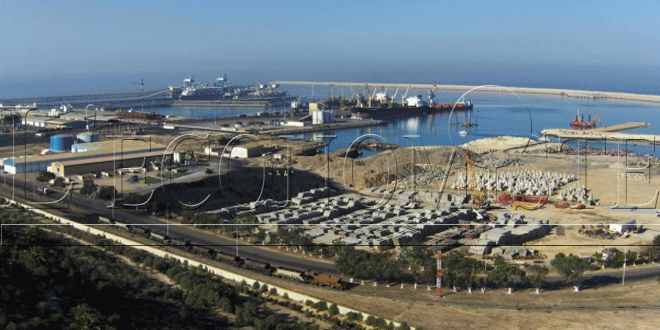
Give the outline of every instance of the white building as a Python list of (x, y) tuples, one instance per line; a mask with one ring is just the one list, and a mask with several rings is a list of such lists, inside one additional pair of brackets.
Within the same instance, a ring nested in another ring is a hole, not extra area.
[(334, 111), (318, 110), (314, 110), (312, 113), (312, 124), (320, 124), (331, 123), (335, 122), (335, 116)]
[(255, 142), (249, 144), (236, 146), (232, 148), (231, 155), (232, 158), (245, 158), (261, 156), (263, 153), (263, 145), (259, 144)]
[(620, 220), (609, 224), (609, 229), (612, 233), (613, 232), (623, 233), (636, 227), (636, 220), (632, 220), (628, 219), (630, 220)]

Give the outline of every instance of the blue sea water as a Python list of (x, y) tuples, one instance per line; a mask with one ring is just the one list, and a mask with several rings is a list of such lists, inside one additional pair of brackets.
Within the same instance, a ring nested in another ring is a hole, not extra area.
[[(210, 81), (226, 73), (236, 84), (245, 85), (274, 80), (301, 80), (326, 81), (421, 83), (457, 84), (560, 88), (628, 92), (644, 94), (659, 94), (660, 67), (628, 67), (545, 65), (494, 63), (459, 63), (427, 62), (418, 63), (396, 62), (280, 62), (272, 63), (235, 63), (226, 71), (208, 69), (195, 72), (180, 72), (175, 70), (159, 72), (104, 73), (1, 78), (0, 83), (0, 99), (4, 98), (140, 91), (137, 82), (144, 78), (146, 91), (181, 85), (182, 79), (193, 73), (198, 81)], [(464, 114), (439, 114), (421, 117), (392, 119), (384, 126), (322, 133), (338, 136), (331, 144), (331, 150), (345, 148), (356, 138), (365, 134), (378, 134), (389, 142), (404, 145), (411, 144), (403, 135), (420, 135), (420, 139), (413, 139), (414, 145), (456, 145), (478, 138), (501, 135), (532, 137), (539, 136), (541, 130), (547, 128), (568, 128), (568, 124), (579, 112), (586, 119), (599, 113), (603, 120), (603, 125), (613, 125), (633, 121), (651, 123), (650, 127), (628, 132), (660, 134), (660, 104), (597, 99), (593, 100), (529, 94), (515, 95), (509, 92), (497, 93), (475, 91), (465, 96), (465, 100), (475, 103), (469, 121), (479, 123), (466, 138), (457, 133), (463, 127), (451, 125), (452, 122), (467, 120)], [(229, 109), (201, 108), (163, 108), (152, 110), (161, 114), (203, 118), (224, 117), (255, 113), (264, 109), (241, 108)], [(291, 95), (325, 99), (331, 92), (330, 88), (282, 86)], [(443, 103), (455, 102), (463, 92), (436, 91), (436, 101)], [(314, 133), (299, 136), (306, 139), (313, 138)], [(426, 96), (428, 91), (410, 91)], [(336, 88), (332, 91), (336, 95), (342, 92)], [(282, 111), (288, 109), (268, 109), (268, 111)], [(350, 95), (350, 90), (344, 88), (343, 93)]]

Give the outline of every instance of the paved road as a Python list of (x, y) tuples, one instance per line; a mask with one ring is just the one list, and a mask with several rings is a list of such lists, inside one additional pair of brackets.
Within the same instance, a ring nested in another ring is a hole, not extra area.
[[(249, 245), (239, 245), (238, 250), (239, 256), (270, 263), (271, 265), (301, 271), (309, 269), (314, 271), (340, 276), (333, 264), (285, 255), (272, 251)], [(128, 224), (145, 225), (154, 224), (148, 227), (154, 232), (165, 235), (168, 227), (167, 222), (122, 209), (107, 209), (107, 201), (92, 199), (74, 195), (71, 200), (71, 206), (89, 211), (108, 218), (112, 218), (113, 214), (116, 221)], [(195, 245), (211, 246), (216, 250), (231, 254), (236, 254), (236, 242), (209, 234), (191, 229), (189, 225), (170, 225), (169, 230), (170, 236), (188, 240)], [(17, 197), (23, 197), (24, 182), (17, 178), (16, 183)], [(62, 195), (54, 191), (49, 197), (58, 200)], [(2, 194), (9, 198), (12, 192), (7, 193), (9, 190), (3, 187)], [(73, 210), (59, 210), (66, 213), (73, 213)], [(28, 192), (28, 197), (32, 196)]]
[[(309, 269), (319, 272), (336, 275), (341, 275), (336, 269), (333, 264), (280, 254), (276, 252), (249, 245), (239, 245), (238, 250), (239, 256), (270, 263), (272, 265), (301, 271)], [(154, 232), (165, 235), (168, 227), (167, 222), (122, 209), (111, 210), (107, 208), (107, 201), (86, 198), (75, 195), (71, 200), (72, 206), (91, 211), (105, 217), (111, 218), (113, 214), (116, 221), (128, 224), (147, 225), (151, 224), (150, 229)], [(210, 234), (191, 229), (189, 225), (177, 225), (169, 225), (169, 236), (190, 240), (192, 244), (212, 247), (216, 250), (235, 255), (236, 249), (236, 241), (220, 238)], [(651, 265), (627, 266), (625, 280), (628, 283), (639, 281), (653, 279), (660, 275), (660, 264), (649, 264)], [(622, 275), (622, 269), (616, 270), (607, 270), (590, 273), (584, 276), (586, 285), (595, 285), (621, 283)], [(16, 184), (16, 194), (19, 198), (24, 196), (23, 190), (25, 185), (17, 175)], [(0, 194), (11, 197), (11, 191), (0, 181)], [(553, 283), (561, 281), (562, 276), (548, 276), (547, 281)], [(60, 193), (54, 192), (49, 197), (55, 199), (62, 197)], [(63, 211), (73, 213), (72, 209)], [(11, 183), (8, 177), (7, 183)], [(28, 197), (32, 196), (28, 192)]]

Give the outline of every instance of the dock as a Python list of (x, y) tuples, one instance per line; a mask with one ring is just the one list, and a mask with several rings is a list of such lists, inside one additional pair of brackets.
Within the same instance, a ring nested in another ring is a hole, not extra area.
[(555, 137), (566, 140), (595, 140), (626, 141), (645, 142), (653, 144), (660, 143), (660, 135), (648, 134), (626, 133), (620, 133), (620, 131), (646, 127), (650, 127), (650, 123), (638, 122), (630, 122), (622, 124), (609, 126), (598, 128), (582, 130), (564, 129), (555, 128), (542, 130), (541, 134), (545, 136)]
[(208, 107), (212, 108), (229, 107), (271, 108), (276, 107), (288, 107), (295, 98), (291, 96), (249, 97), (239, 99), (217, 100), (179, 100), (172, 97), (173, 90), (168, 89), (151, 91), (122, 93), (76, 95), (4, 99), (0, 100), (0, 105), (7, 107), (13, 107), (17, 105), (34, 104), (40, 109), (47, 109), (56, 108), (63, 104), (69, 104), (74, 108), (85, 108), (89, 103), (98, 108), (105, 108), (106, 110), (127, 109), (131, 108), (138, 109), (177, 107)]
[(647, 122), (630, 122), (628, 123), (620, 124), (616, 125), (606, 126), (598, 128), (591, 129), (592, 132), (615, 132), (619, 131), (632, 129), (649, 127), (651, 125)]

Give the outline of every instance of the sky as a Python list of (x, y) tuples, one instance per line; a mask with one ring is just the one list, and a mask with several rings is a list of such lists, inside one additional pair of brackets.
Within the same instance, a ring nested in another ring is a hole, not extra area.
[(443, 62), (600, 65), (607, 66), (659, 66), (657, 58), (660, 53), (660, 4), (656, 1), (343, 1), (151, 1), (69, 1), (3, 0), (0, 12), (0, 79), (29, 75), (48, 75), (125, 72), (163, 72), (175, 68), (183, 71), (231, 64), (259, 70), (259, 63), (287, 66), (291, 63), (316, 63), (350, 61), (361, 63), (398, 62), (403, 63)]

